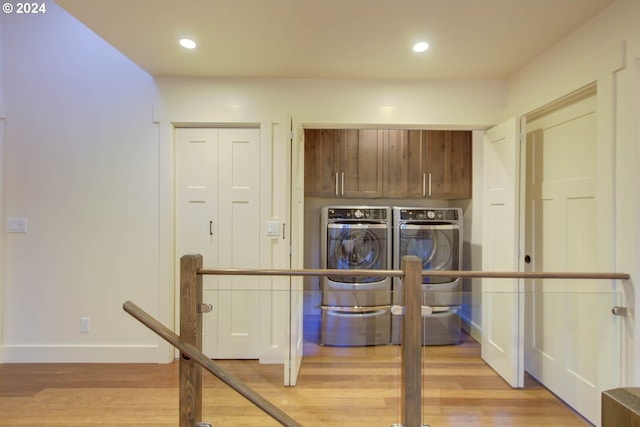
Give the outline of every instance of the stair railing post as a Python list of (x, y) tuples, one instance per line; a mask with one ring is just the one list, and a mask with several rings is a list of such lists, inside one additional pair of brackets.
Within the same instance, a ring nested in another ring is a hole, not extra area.
[(422, 262), (417, 256), (404, 256), (401, 261), (401, 268), (404, 273), (403, 284), (404, 317), (401, 342), (401, 403), (402, 407), (401, 416), (402, 427), (421, 427), (422, 398), (421, 389), (422, 376), (421, 371), (422, 341), (421, 337), (422, 329)]
[[(186, 255), (181, 257), (180, 264), (180, 335), (181, 339), (202, 351), (202, 314), (198, 309), (202, 303), (203, 297), (202, 275), (197, 272), (203, 268), (203, 260), (202, 255)], [(179, 427), (194, 427), (202, 418), (202, 372), (200, 366), (185, 355), (181, 353), (179, 363)]]

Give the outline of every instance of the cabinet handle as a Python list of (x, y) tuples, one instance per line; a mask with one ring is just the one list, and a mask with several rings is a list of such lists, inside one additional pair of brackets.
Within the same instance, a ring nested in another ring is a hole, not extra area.
[(423, 173), (422, 186), (422, 196), (425, 196), (426, 194), (426, 173)]
[(210, 236), (213, 236), (212, 224), (213, 222), (211, 219), (209, 222), (209, 228)]
[(339, 194), (338, 177), (338, 172), (336, 172), (335, 175), (335, 195), (338, 196)]
[(428, 190), (429, 188), (428, 194), (430, 198), (432, 194), (432, 175), (430, 172), (428, 175)]
[(341, 194), (343, 197), (344, 193), (344, 172), (342, 172), (341, 175)]

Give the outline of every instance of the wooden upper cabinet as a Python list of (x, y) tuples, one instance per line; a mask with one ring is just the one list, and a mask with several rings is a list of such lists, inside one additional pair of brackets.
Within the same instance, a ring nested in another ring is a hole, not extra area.
[(329, 129), (306, 129), (304, 143), (304, 179), (305, 195), (316, 197), (335, 197), (337, 194), (337, 169), (339, 153), (337, 139), (337, 130)]
[(463, 131), (390, 130), (385, 141), (383, 196), (391, 198), (418, 198), (451, 199), (469, 198), (471, 194), (471, 132)]
[(459, 199), (471, 197), (471, 184), (472, 180), (471, 171), (471, 131), (422, 131), (423, 140), (426, 144), (426, 169), (427, 187), (426, 196), (435, 199)]
[(340, 196), (355, 198), (382, 198), (382, 164), (384, 143), (381, 130), (340, 130), (343, 137), (340, 143), (341, 165), (341, 170), (339, 178)]
[(423, 176), (425, 165), (420, 130), (385, 130), (385, 134), (383, 193), (385, 197), (394, 198), (420, 198), (424, 196)]
[(348, 129), (306, 129), (305, 134), (305, 195), (315, 197), (382, 198), (413, 198), (458, 199), (471, 197), (471, 131), (459, 131)]
[(322, 197), (377, 198), (382, 197), (382, 171), (383, 141), (381, 131), (375, 130), (341, 129), (305, 129), (305, 196)]

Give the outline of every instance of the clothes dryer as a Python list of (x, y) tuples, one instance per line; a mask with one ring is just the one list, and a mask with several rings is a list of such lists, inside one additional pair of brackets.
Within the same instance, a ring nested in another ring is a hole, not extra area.
[[(422, 261), (422, 270), (460, 270), (462, 266), (462, 247), (463, 229), (462, 210), (457, 208), (394, 207), (392, 211), (393, 219), (393, 269), (400, 269), (402, 256), (415, 255)], [(458, 344), (461, 339), (461, 323), (459, 313), (462, 299), (461, 294), (461, 279), (454, 277), (431, 277), (425, 276), (422, 282), (422, 305), (429, 308), (423, 310), (423, 325), (422, 340), (424, 345)], [(402, 314), (393, 314), (392, 319), (392, 341), (395, 345), (400, 343), (401, 336)], [(393, 278), (393, 304), (402, 306), (402, 278)]]
[[(387, 277), (372, 276), (364, 277), (350, 277), (346, 271), (344, 276), (329, 276), (322, 279), (322, 299), (320, 343), (325, 345), (352, 346), (390, 344), (391, 316), (390, 312), (391, 298), (391, 280)], [(392, 263), (391, 251), (392, 237), (391, 208), (374, 206), (325, 206), (321, 212), (321, 267), (329, 269), (352, 270), (390, 270)]]

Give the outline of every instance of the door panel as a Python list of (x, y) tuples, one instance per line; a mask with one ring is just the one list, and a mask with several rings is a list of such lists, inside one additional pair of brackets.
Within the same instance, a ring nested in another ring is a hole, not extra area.
[(426, 133), (426, 170), (428, 174), (428, 197), (435, 199), (459, 199), (471, 197), (471, 131), (447, 131), (431, 130), (423, 132), (423, 138)]
[[(180, 283), (180, 257), (186, 254), (202, 254), (206, 266), (215, 266), (218, 258), (218, 243), (211, 232), (213, 225), (212, 220), (217, 217), (217, 203), (216, 190), (218, 183), (218, 175), (208, 171), (216, 171), (218, 162), (217, 142), (217, 135), (206, 132), (202, 129), (176, 129), (175, 136), (175, 180), (176, 196), (175, 207), (176, 241), (175, 245), (176, 283)], [(204, 297), (206, 301), (206, 289), (216, 289), (219, 277), (208, 275), (203, 277)], [(206, 315), (211, 322), (217, 323), (217, 310)], [(176, 285), (176, 301), (180, 300), (179, 287)], [(178, 324), (175, 329), (180, 329)], [(181, 318), (177, 314), (176, 319)], [(218, 343), (214, 338), (213, 342)]]
[[(485, 135), (483, 163), (483, 253), (482, 270), (487, 271), (518, 271), (519, 231), (520, 136), (524, 125), (524, 119), (514, 118), (489, 130)], [(519, 317), (523, 311), (519, 280), (513, 279), (489, 279), (482, 280), (482, 314), (483, 324), (481, 353), (484, 360), (513, 387), (522, 387), (524, 380), (522, 338), (524, 331)]]
[(426, 170), (429, 175), (429, 197), (433, 199), (463, 199), (471, 196), (471, 132), (465, 131), (449, 131), (431, 130), (426, 132), (428, 136), (426, 149), (427, 163)]
[(306, 130), (300, 129), (301, 135), (300, 139), (304, 144), (304, 150), (300, 149), (301, 152), (306, 153), (303, 160), (304, 170), (304, 183), (303, 190), (307, 196), (320, 197), (335, 197), (339, 195), (340, 187), (338, 180), (339, 169), (339, 130), (329, 129), (310, 129)]
[(383, 196), (391, 198), (424, 198), (423, 185), (423, 173), (425, 169), (422, 142), (420, 130), (399, 130), (393, 129), (383, 131), (385, 146), (383, 160)]
[(384, 138), (382, 130), (360, 129), (348, 129), (339, 131), (341, 136), (340, 145), (340, 159), (342, 170), (340, 177), (341, 197), (354, 197), (371, 198), (382, 197), (382, 180)]
[[(218, 198), (219, 268), (259, 268), (260, 251), (259, 182), (259, 129), (220, 129), (218, 136), (219, 163), (218, 168)], [(251, 276), (221, 276), (219, 280), (218, 313), (218, 358), (258, 358), (260, 298), (259, 280)]]

